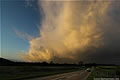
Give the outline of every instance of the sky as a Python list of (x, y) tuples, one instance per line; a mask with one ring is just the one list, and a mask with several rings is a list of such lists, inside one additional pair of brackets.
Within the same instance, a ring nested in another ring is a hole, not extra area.
[(27, 2), (23, 1), (11, 1), (13, 0), (9, 1), (10, 0), (6, 1), (2, 1), (1, 4), (1, 29), (2, 27), (1, 32), (2, 32), (1, 35), (2, 36), (1, 39), (2, 43), (1, 46), (2, 52), (1, 56), (4, 57), (12, 59), (20, 59), (19, 55), (18, 57), (18, 52), (22, 52), (20, 51), (23, 50), (27, 51), (29, 47), (29, 42), (25, 39), (21, 38), (22, 36), (21, 37), (16, 34), (16, 32), (20, 34), (24, 33), (24, 32), (30, 35), (34, 36), (38, 36), (39, 34), (38, 28), (37, 26), (39, 25), (40, 19), (40, 15), (38, 10), (37, 9), (37, 5), (34, 1), (34, 3), (32, 3), (32, 8)]
[(2, 57), (18, 61), (35, 61), (40, 62), (45, 61), (49, 62), (51, 61), (63, 63), (65, 62), (69, 63), (70, 62), (75, 63), (79, 61), (94, 62), (98, 63), (119, 64), (120, 62), (120, 28), (120, 1), (102, 1), (98, 0), (94, 1), (94, 0), (83, 1), (79, 0), (75, 1), (51, 1), (29, 0), (10, 0), (12, 1), (6, 0), (2, 0), (0, 8), (1, 10), (0, 19), (1, 17), (0, 26), (1, 30), (0, 37), (1, 47), (0, 45), (1, 57)]

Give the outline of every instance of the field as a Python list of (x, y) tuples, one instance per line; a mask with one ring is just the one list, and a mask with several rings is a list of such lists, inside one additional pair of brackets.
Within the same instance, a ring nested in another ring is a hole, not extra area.
[(40, 77), (44, 76), (57, 74), (61, 73), (74, 71), (82, 69), (82, 68), (75, 66), (69, 66), (71, 67), (67, 66), (0, 66), (0, 80), (18, 80), (28, 78), (36, 77)]
[[(88, 67), (83, 67), (85, 68), (78, 66), (0, 66), (0, 80), (19, 80), (27, 78), (41, 77), (51, 75), (63, 73), (68, 72), (77, 71), (82, 69), (86, 69)], [(93, 68), (95, 69), (93, 70), (88, 78), (88, 80), (93, 80), (93, 78), (113, 78), (117, 77), (116, 78), (120, 77), (120, 66), (98, 66)]]
[(91, 74), (88, 78), (88, 80), (93, 80), (93, 78), (119, 78), (120, 76), (120, 66), (98, 66), (100, 67), (95, 67)]

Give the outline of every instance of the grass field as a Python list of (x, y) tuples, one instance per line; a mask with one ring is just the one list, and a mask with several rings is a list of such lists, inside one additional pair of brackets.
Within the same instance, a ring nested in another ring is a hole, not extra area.
[(88, 80), (93, 80), (93, 78), (116, 78), (120, 77), (120, 66), (98, 66), (100, 67), (96, 67), (88, 78)]
[(74, 71), (82, 69), (81, 67), (71, 66), (72, 67), (64, 66), (0, 66), (0, 80), (18, 80), (26, 78), (39, 77), (50, 75), (57, 74), (61, 73)]

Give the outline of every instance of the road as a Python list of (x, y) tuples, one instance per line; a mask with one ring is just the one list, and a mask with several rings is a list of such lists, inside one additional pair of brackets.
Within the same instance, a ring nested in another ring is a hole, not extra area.
[(60, 74), (50, 76), (37, 78), (29, 79), (25, 79), (28, 80), (87, 80), (87, 78), (90, 74), (92, 72), (87, 72), (86, 70), (82, 70), (80, 71), (72, 72)]

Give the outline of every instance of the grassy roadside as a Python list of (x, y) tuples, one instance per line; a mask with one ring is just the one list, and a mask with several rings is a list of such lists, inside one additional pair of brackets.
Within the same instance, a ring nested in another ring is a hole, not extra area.
[(120, 77), (120, 66), (101, 66), (94, 68), (94, 69), (88, 78), (88, 80), (93, 80), (95, 78), (116, 78)]
[(0, 80), (18, 80), (28, 78), (41, 77), (45, 76), (58, 74), (62, 73), (75, 71), (83, 69), (81, 67), (73, 66), (0, 66)]

